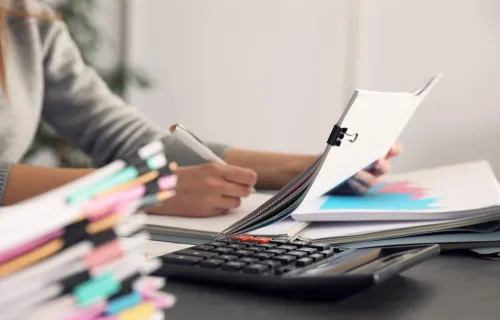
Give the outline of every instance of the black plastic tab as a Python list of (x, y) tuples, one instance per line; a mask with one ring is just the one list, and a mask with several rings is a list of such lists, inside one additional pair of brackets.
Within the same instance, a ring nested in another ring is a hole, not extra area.
[(80, 284), (89, 280), (91, 277), (87, 269), (83, 271), (72, 275), (65, 278), (61, 280), (60, 284), (62, 285), (62, 295), (66, 294), (71, 293), (74, 288), (75, 287)]
[(152, 195), (157, 193), (161, 191), (159, 186), (158, 185), (158, 180), (156, 179), (154, 180), (149, 182), (145, 185), (146, 189), (145, 194), (148, 195)]
[(89, 223), (90, 222), (86, 219), (81, 221), (73, 223), (67, 226), (64, 231), (64, 237), (63, 235), (64, 243), (64, 248), (68, 248), (81, 241), (88, 238), (88, 234), (87, 233), (86, 228)]
[(117, 236), (113, 229), (108, 229), (110, 230), (103, 231), (94, 235), (90, 237), (91, 242), (93, 243), (95, 247), (97, 247), (117, 239)]
[(332, 146), (340, 146), (343, 138), (347, 131), (347, 128), (341, 128), (340, 126), (336, 125), (335, 125), (327, 141), (328, 144)]

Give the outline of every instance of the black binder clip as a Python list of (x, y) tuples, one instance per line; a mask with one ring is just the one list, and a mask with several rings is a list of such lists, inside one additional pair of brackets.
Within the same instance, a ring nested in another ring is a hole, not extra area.
[(327, 141), (328, 144), (332, 146), (340, 146), (345, 136), (346, 136), (350, 137), (349, 142), (353, 143), (357, 140), (358, 136), (358, 134), (357, 133), (353, 134), (348, 134), (347, 132), (348, 128), (341, 128), (340, 126), (336, 125), (335, 125)]

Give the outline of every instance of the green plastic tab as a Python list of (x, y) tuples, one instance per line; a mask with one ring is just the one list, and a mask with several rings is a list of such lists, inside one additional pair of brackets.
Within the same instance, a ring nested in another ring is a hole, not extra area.
[(73, 293), (76, 299), (78, 305), (85, 307), (89, 306), (99, 301), (106, 300), (111, 296), (119, 292), (121, 288), (120, 282), (116, 281), (111, 273), (108, 273), (80, 284), (73, 289)]
[(96, 195), (100, 193), (108, 190), (116, 186), (134, 179), (138, 176), (138, 170), (134, 167), (130, 166), (119, 172), (113, 175), (108, 179), (104, 179), (93, 185), (85, 189), (80, 191), (74, 195), (69, 197), (68, 202), (73, 205), (81, 203), (87, 201)]

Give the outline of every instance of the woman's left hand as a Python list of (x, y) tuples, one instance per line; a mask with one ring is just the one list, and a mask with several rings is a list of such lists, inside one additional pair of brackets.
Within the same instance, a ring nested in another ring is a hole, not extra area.
[(390, 159), (394, 158), (402, 153), (402, 147), (399, 143), (395, 143), (385, 158), (381, 159), (377, 161), (369, 168), (365, 170), (359, 172), (337, 188), (334, 189), (332, 193), (337, 194), (362, 194), (366, 193), (369, 189), (376, 185), (378, 178), (384, 174), (388, 173), (390, 169)]

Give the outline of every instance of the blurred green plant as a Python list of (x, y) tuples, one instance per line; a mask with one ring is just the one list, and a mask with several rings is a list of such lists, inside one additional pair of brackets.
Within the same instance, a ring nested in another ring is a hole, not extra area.
[[(97, 52), (104, 42), (110, 43), (108, 38), (100, 29), (96, 23), (95, 19), (96, 13), (99, 8), (98, 0), (66, 0), (54, 6), (65, 22), (74, 40), (81, 51), (82, 57), (87, 64), (93, 67), (107, 84), (112, 91), (118, 95), (123, 97), (127, 88), (132, 87), (137, 87), (141, 89), (147, 89), (151, 87), (151, 82), (147, 74), (139, 69), (130, 67), (121, 62), (112, 68), (108, 69), (99, 68), (93, 64)], [(91, 159), (79, 150), (72, 146), (70, 142), (56, 133), (46, 122), (42, 120), (39, 125), (33, 144), (25, 156), (24, 161), (31, 159), (36, 153), (42, 149), (48, 149), (54, 152), (60, 167), (83, 168), (88, 167), (92, 167), (92, 163)]]

